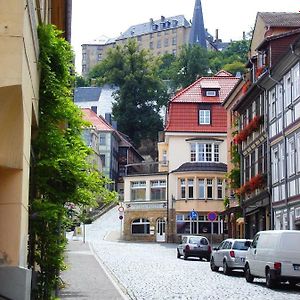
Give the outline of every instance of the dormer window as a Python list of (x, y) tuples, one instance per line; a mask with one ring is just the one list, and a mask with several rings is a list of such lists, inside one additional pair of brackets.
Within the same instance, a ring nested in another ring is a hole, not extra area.
[(200, 109), (199, 112), (199, 124), (204, 125), (210, 125), (211, 123), (211, 111), (208, 109)]
[(215, 90), (206, 90), (205, 93), (206, 96), (209, 97), (213, 97), (217, 96), (217, 91)]

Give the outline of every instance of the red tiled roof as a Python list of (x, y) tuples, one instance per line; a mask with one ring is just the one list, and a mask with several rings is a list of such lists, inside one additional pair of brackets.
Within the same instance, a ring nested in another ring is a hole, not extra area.
[(84, 120), (89, 122), (99, 130), (102, 131), (108, 131), (112, 132), (115, 131), (113, 127), (101, 116), (99, 116), (89, 108), (82, 108), (81, 110), (83, 113), (83, 118)]
[[(240, 78), (233, 77), (229, 72), (221, 71), (212, 77), (202, 77), (173, 97), (169, 103), (167, 125), (166, 123), (165, 131), (187, 132), (212, 132), (219, 133), (227, 131), (227, 117), (225, 108), (221, 106), (221, 104), (230, 92)], [(212, 125), (200, 125), (198, 120), (199, 116), (199, 104), (206, 104), (210, 103), (211, 117)], [(202, 94), (202, 88), (210, 88), (219, 90), (219, 95), (214, 97), (208, 97)]]
[[(171, 102), (195, 102), (199, 103), (204, 102), (213, 102), (222, 103), (223, 101), (239, 79), (235, 77), (229, 73), (225, 71), (219, 71), (215, 76), (211, 77), (202, 77), (186, 88), (182, 90), (174, 96), (171, 100)], [(202, 93), (202, 88), (220, 88), (220, 93), (218, 97), (205, 97)]]

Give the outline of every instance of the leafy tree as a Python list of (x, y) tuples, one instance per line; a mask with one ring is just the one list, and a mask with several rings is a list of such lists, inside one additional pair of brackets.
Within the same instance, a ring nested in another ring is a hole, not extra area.
[(115, 102), (112, 110), (114, 119), (117, 121), (119, 129), (131, 138), (135, 144), (139, 147), (142, 139), (149, 139), (156, 142), (157, 136), (157, 132), (162, 129), (162, 121), (159, 114), (159, 108), (167, 102), (167, 95), (165, 86), (158, 76), (158, 70), (159, 62), (145, 50), (139, 51), (136, 40), (129, 40), (128, 44), (110, 50), (107, 57), (98, 65), (93, 69), (89, 75), (90, 78), (97, 78), (98, 84), (109, 83), (118, 86), (118, 90), (115, 94)]
[(160, 63), (158, 71), (158, 76), (163, 80), (170, 80), (172, 76), (173, 73), (174, 63), (176, 60), (176, 56), (172, 54), (165, 54), (161, 56), (161, 58)]
[(209, 63), (208, 54), (207, 50), (202, 47), (198, 45), (184, 45), (180, 53), (177, 60), (173, 64), (173, 72), (172, 77), (174, 84), (176, 88), (185, 88), (199, 78), (199, 77), (207, 75), (209, 68)]
[(85, 87), (89, 86), (89, 84), (88, 80), (84, 78), (84, 77), (80, 75), (76, 75), (75, 78), (75, 87)]
[(30, 219), (30, 242), (29, 246), (30, 252), (30, 263), (33, 268), (38, 264), (38, 288), (35, 294), (35, 299), (51, 299), (52, 291), (57, 285), (59, 281), (59, 271), (64, 269), (64, 259), (63, 255), (66, 242), (62, 231), (68, 218), (66, 203), (71, 202), (82, 208), (86, 206), (93, 206), (96, 202), (96, 198), (100, 197), (107, 202), (115, 200), (116, 194), (107, 190), (105, 186), (109, 181), (93, 169), (86, 159), (91, 150), (84, 143), (81, 136), (82, 128), (87, 125), (82, 119), (80, 111), (73, 103), (71, 93), (74, 80), (69, 71), (73, 69), (73, 54), (69, 43), (60, 37), (60, 32), (50, 25), (42, 25), (38, 30), (40, 45), (40, 66), (41, 72), (39, 106), (40, 111), (38, 135), (33, 142), (33, 148), (34, 158), (32, 162)]

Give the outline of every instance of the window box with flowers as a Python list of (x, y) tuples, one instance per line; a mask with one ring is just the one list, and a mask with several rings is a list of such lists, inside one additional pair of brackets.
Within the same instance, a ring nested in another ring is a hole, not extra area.
[(247, 80), (242, 87), (242, 94), (245, 94), (247, 92), (251, 85), (251, 81), (249, 80)]
[(263, 121), (263, 117), (261, 116), (255, 116), (249, 123), (246, 127), (237, 134), (233, 140), (235, 144), (239, 144), (244, 141), (246, 141), (248, 136), (253, 132), (257, 131), (262, 123)]
[(248, 194), (248, 195), (255, 191), (257, 189), (261, 189), (266, 186), (266, 175), (264, 174), (258, 174), (250, 179), (250, 180), (243, 185), (237, 190), (237, 194), (241, 196)]

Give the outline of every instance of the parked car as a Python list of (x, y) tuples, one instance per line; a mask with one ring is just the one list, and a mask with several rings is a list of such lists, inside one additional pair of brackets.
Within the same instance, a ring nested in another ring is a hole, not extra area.
[(189, 257), (198, 257), (201, 259), (205, 258), (208, 262), (210, 259), (211, 251), (211, 247), (209, 242), (207, 238), (203, 236), (183, 236), (182, 238), (182, 242), (177, 247), (177, 258), (180, 258), (182, 255), (185, 260)]
[(268, 231), (261, 231), (256, 234), (251, 245), (246, 254), (245, 271), (245, 277), (247, 282), (253, 282), (254, 278), (257, 277), (266, 278), (266, 283), (267, 287), (272, 288), (281, 282), (289, 282), (289, 284), (293, 286), (300, 282), (300, 231), (292, 230), (272, 230)]
[(244, 269), (245, 263), (246, 253), (251, 243), (251, 240), (241, 239), (227, 239), (222, 241), (219, 246), (213, 249), (211, 256), (210, 266), (212, 271), (218, 271), (220, 266), (223, 268), (223, 274), (229, 275), (233, 269)]

